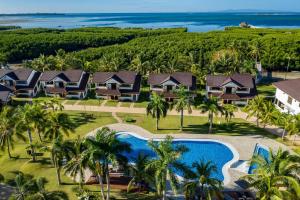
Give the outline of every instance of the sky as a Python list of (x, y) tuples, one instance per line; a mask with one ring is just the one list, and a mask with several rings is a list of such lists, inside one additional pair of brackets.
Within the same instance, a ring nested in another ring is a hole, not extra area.
[(0, 13), (78, 13), (85, 13), (118, 12), (207, 12), (212, 11), (235, 10), (246, 9), (284, 11), (293, 11), (300, 12), (300, 0), (0, 0)]

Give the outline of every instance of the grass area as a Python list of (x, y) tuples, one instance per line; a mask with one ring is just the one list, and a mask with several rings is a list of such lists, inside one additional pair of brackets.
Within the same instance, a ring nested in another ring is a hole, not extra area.
[(116, 107), (117, 106), (119, 102), (118, 101), (108, 100), (105, 104), (105, 106)]
[[(180, 133), (180, 116), (172, 116), (170, 115), (164, 118), (159, 121), (159, 129), (157, 132), (155, 129), (155, 119), (149, 116), (142, 114), (128, 114), (118, 113), (118, 116), (123, 119), (127, 117), (131, 117), (131, 118), (135, 119), (135, 124), (142, 127), (147, 130), (154, 133), (161, 134), (176, 133)], [(255, 126), (242, 119), (232, 119), (232, 123), (226, 124), (223, 118), (215, 118), (214, 123), (214, 127), (213, 132), (216, 134), (227, 135), (231, 136), (248, 135), (268, 135), (271, 137), (275, 138), (277, 137), (270, 134), (264, 130)], [(208, 133), (208, 122), (207, 117), (184, 116), (184, 125), (183, 132), (191, 133), (196, 134), (203, 134)]]
[(132, 102), (121, 102), (121, 107), (130, 107), (132, 103), (133, 105), (133, 102)]
[(79, 100), (75, 99), (66, 99), (64, 103), (64, 104), (69, 105), (73, 105)]
[(96, 106), (100, 106), (103, 101), (104, 100), (96, 99), (88, 99), (84, 100), (80, 100), (80, 101), (78, 105), (83, 105)]
[(258, 87), (257, 88), (258, 94), (266, 97), (274, 96), (275, 94), (276, 89), (275, 88), (272, 84), (260, 84), (256, 86)]
[(146, 101), (142, 102), (135, 102), (134, 107), (137, 108), (146, 108), (148, 104), (148, 102)]
[[(34, 163), (30, 162), (30, 158), (26, 152), (27, 142), (23, 142), (19, 140), (15, 140), (17, 141), (13, 150), (12, 153), (16, 158), (14, 159), (9, 159), (6, 152), (0, 152), (0, 171), (8, 180), (14, 177), (13, 171), (21, 171), (24, 173), (30, 174), (36, 177), (46, 177), (49, 182), (46, 187), (50, 190), (62, 190), (68, 193), (70, 199), (76, 199), (75, 195), (72, 192), (72, 188), (75, 186), (71, 179), (63, 175), (62, 179), (65, 184), (60, 186), (57, 185), (56, 179), (56, 175), (55, 170), (52, 165), (48, 153), (45, 153), (44, 156), (38, 158), (38, 162)], [(114, 118), (111, 115), (111, 113), (85, 112), (71, 111), (67, 112), (75, 122), (76, 126), (75, 129), (75, 133), (70, 134), (69, 139), (75, 139), (78, 135), (83, 137), (89, 132), (99, 127), (116, 122)], [(97, 185), (92, 186), (86, 186), (90, 189), (96, 191), (100, 191)], [(120, 191), (113, 191), (113, 195), (118, 196)], [(36, 136), (34, 134), (34, 141), (38, 141)], [(50, 143), (45, 143), (46, 146), (50, 145)]]

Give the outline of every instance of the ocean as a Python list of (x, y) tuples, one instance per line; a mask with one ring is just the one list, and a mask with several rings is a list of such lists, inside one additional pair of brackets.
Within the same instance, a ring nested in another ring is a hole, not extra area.
[(128, 27), (157, 28), (163, 28), (186, 27), (191, 32), (205, 32), (215, 30), (222, 30), (227, 26), (238, 26), (242, 22), (246, 22), (251, 25), (256, 27), (277, 28), (300, 28), (300, 13), (278, 12), (212, 12), (208, 13), (92, 13), (62, 14), (16, 14), (10, 15), (0, 14), (0, 25), (16, 25), (25, 28), (41, 27), (46, 28), (75, 28), (91, 26), (98, 27), (119, 27), (123, 28)]

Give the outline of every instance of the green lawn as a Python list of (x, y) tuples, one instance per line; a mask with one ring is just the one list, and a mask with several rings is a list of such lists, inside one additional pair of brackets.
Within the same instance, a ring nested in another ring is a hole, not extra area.
[[(52, 190), (62, 190), (68, 193), (71, 200), (76, 199), (76, 197), (71, 192), (74, 185), (70, 178), (63, 176), (62, 179), (65, 184), (61, 186), (57, 186), (56, 181), (56, 175), (55, 170), (52, 165), (49, 156), (46, 152), (43, 157), (39, 157), (38, 162), (34, 163), (31, 163), (25, 149), (27, 147), (27, 143), (19, 140), (16, 140), (15, 148), (12, 152), (13, 156), (18, 157), (10, 160), (5, 152), (0, 152), (0, 173), (4, 175), (8, 180), (14, 176), (12, 172), (15, 171), (21, 171), (24, 173), (30, 174), (36, 177), (46, 177), (49, 182), (47, 185), (47, 189)], [(75, 133), (70, 134), (69, 139), (76, 139), (78, 135), (82, 137), (86, 135), (89, 132), (99, 127), (116, 122), (110, 113), (85, 112), (69, 111), (67, 112), (74, 120), (76, 125), (75, 129)], [(89, 189), (99, 191), (98, 186), (96, 185), (94, 186), (88, 186)], [(36, 136), (33, 141), (38, 141)], [(49, 143), (45, 143), (45, 145), (50, 145)], [(119, 193), (119, 191), (116, 192)]]
[(96, 106), (100, 106), (103, 101), (104, 100), (96, 99), (89, 99), (85, 100), (80, 100), (79, 104), (77, 105), (85, 105)]
[(119, 102), (118, 101), (108, 100), (105, 104), (105, 106), (114, 107), (116, 107), (117, 106)]
[(130, 107), (132, 103), (133, 105), (133, 102), (132, 102), (121, 102), (121, 107)]
[(69, 105), (73, 105), (79, 100), (75, 99), (66, 99), (64, 103), (65, 104)]
[(139, 108), (146, 108), (148, 104), (148, 102), (146, 101), (142, 102), (136, 102), (134, 103), (134, 107)]
[[(135, 124), (144, 128), (149, 131), (153, 133), (163, 134), (174, 133), (180, 133), (180, 116), (168, 116), (164, 118), (159, 121), (159, 126), (160, 130), (156, 131), (155, 128), (155, 120), (151, 116), (147, 116), (142, 114), (128, 114), (118, 113), (118, 116), (125, 120), (126, 117), (130, 117), (136, 120)], [(233, 136), (246, 135), (268, 135), (269, 137), (276, 138), (276, 137), (270, 134), (264, 130), (253, 125), (242, 119), (233, 119), (231, 124), (228, 125), (225, 123), (223, 118), (215, 118), (214, 123), (214, 133), (217, 134)], [(204, 134), (208, 133), (208, 123), (207, 117), (203, 117), (185, 116), (184, 119), (184, 125), (183, 132), (197, 134)]]
[(258, 94), (266, 97), (274, 96), (275, 94), (276, 89), (275, 88), (272, 84), (260, 84), (256, 86), (258, 87), (257, 88)]

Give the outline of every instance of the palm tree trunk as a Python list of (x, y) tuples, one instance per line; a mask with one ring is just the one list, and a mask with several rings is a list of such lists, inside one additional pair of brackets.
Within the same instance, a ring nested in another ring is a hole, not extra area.
[(104, 189), (103, 181), (102, 176), (98, 173), (97, 175), (99, 180), (101, 195), (103, 200), (105, 200)]
[(282, 141), (284, 139), (285, 135), (285, 129), (283, 129), (282, 136)]
[(107, 196), (106, 200), (109, 200), (110, 198), (110, 183), (109, 170), (107, 165), (106, 176), (106, 180), (107, 184), (106, 182), (107, 186)]
[(209, 134), (213, 133), (212, 132), (213, 120), (213, 114), (211, 113), (209, 113), (209, 124), (210, 122), (209, 129)]
[(293, 145), (294, 145), (296, 140), (297, 134), (295, 134), (294, 137), (293, 141)]
[(36, 159), (34, 148), (32, 144), (33, 141), (32, 138), (31, 132), (28, 128), (27, 131), (30, 144), (31, 149), (31, 153), (32, 159), (35, 163)]
[(84, 170), (80, 169), (80, 179), (79, 184), (81, 189), (83, 189), (83, 171)]
[(164, 188), (163, 190), (162, 194), (163, 192), (162, 196), (162, 200), (166, 200), (166, 192)]
[(181, 109), (181, 125), (180, 129), (182, 132), (183, 128), (183, 109)]
[(10, 150), (10, 144), (8, 136), (7, 139), (7, 149), (10, 160), (12, 157)]
[(158, 124), (159, 120), (157, 114), (156, 116), (156, 130), (158, 130)]
[(37, 130), (37, 131), (39, 138), (40, 142), (43, 142), (40, 131)]
[(56, 165), (56, 173), (57, 177), (58, 185), (61, 185), (61, 180), (60, 171), (60, 167), (57, 167)]

